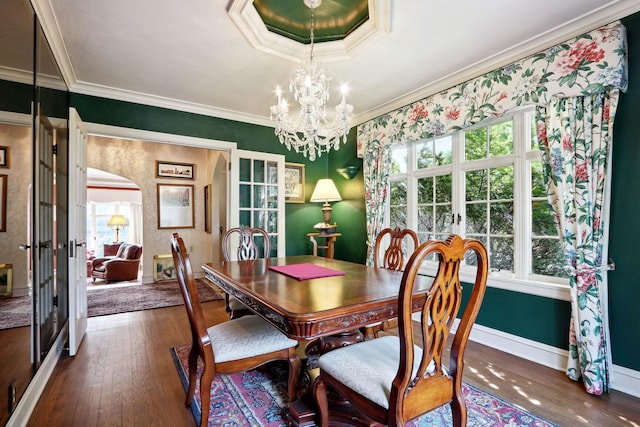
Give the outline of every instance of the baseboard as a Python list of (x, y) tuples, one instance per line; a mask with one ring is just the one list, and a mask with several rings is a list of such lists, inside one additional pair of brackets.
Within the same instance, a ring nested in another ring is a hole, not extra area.
[[(476, 324), (473, 328), (469, 339), (473, 341), (499, 350), (561, 371), (565, 371), (568, 355), (568, 351), (497, 330)], [(612, 389), (640, 398), (640, 372), (613, 364), (611, 384)], [(454, 328), (458, 326), (456, 321)]]
[(66, 323), (53, 344), (52, 348), (47, 355), (27, 387), (16, 408), (4, 427), (21, 427), (26, 426), (33, 411), (44, 389), (62, 354), (68, 333), (68, 323)]

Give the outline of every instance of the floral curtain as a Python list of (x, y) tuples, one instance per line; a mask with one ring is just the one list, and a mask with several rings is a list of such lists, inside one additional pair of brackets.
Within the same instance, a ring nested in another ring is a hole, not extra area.
[(581, 97), (559, 98), (552, 101), (548, 107), (538, 107), (536, 112), (538, 140), (543, 154), (543, 162), (550, 204), (553, 208), (564, 250), (569, 276), (572, 310), (570, 328), (569, 357), (567, 375), (574, 380), (582, 379), (588, 392), (598, 395), (609, 391), (608, 332), (601, 291), (606, 288), (606, 272), (607, 247), (609, 198), (608, 189), (608, 166), (611, 161), (611, 154), (613, 123), (619, 95), (618, 89), (610, 92)]
[[(491, 117), (498, 117), (516, 107), (529, 104), (546, 105), (553, 96), (572, 96), (598, 93), (610, 88), (625, 90), (627, 86), (626, 41), (626, 29), (617, 21), (531, 56), (411, 104), (359, 125), (357, 131), (358, 155), (363, 158), (363, 166), (366, 194), (366, 212), (370, 244), (374, 241), (371, 237), (379, 228), (384, 221), (384, 210), (378, 204), (388, 193), (388, 178), (391, 160), (386, 149), (393, 144), (439, 136), (471, 126)], [(382, 153), (383, 157), (376, 157), (370, 153)]]

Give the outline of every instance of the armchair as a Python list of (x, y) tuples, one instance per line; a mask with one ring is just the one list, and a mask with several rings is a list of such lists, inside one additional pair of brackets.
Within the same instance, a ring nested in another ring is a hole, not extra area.
[(121, 244), (115, 256), (103, 257), (96, 258), (92, 260), (91, 275), (94, 281), (98, 278), (103, 279), (108, 282), (111, 281), (118, 281), (133, 280), (137, 279), (142, 250), (141, 246), (133, 244)]

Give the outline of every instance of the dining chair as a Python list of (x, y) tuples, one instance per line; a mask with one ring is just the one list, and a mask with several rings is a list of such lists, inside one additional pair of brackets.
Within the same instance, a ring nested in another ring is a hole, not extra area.
[[(452, 234), (446, 241), (431, 240), (421, 244), (411, 256), (402, 277), (399, 294), (398, 336), (386, 336), (336, 349), (319, 357), (319, 374), (314, 385), (314, 396), (319, 410), (320, 426), (328, 426), (329, 412), (327, 394), (328, 387), (338, 392), (360, 412), (377, 422), (391, 426), (403, 426), (407, 422), (443, 405), (450, 404), (455, 427), (466, 426), (467, 412), (462, 389), (463, 357), (468, 338), (480, 308), (485, 291), (488, 268), (487, 250), (479, 240), (464, 239)], [(412, 322), (412, 301), (414, 282), (429, 279), (418, 274), (424, 259), (432, 254), (436, 254), (439, 262), (438, 269), (431, 285), (424, 294), (425, 298), (419, 312), (420, 322)], [(475, 252), (477, 263), (476, 277), (455, 332), (451, 330), (462, 303), (462, 288), (459, 277), (459, 269), (467, 251)], [(448, 367), (444, 367), (446, 347), (450, 347)]]
[[(268, 233), (262, 228), (243, 226), (229, 229), (224, 235), (222, 241), (222, 248), (223, 256), (226, 261), (237, 260), (253, 260), (261, 257), (268, 258), (270, 253), (270, 241)], [(239, 300), (225, 292), (225, 308), (231, 319), (237, 318), (247, 314), (252, 314), (251, 310)], [(233, 239), (237, 239), (238, 244), (235, 250), (235, 259), (233, 255), (231, 245), (236, 241)], [(254, 238), (257, 235), (261, 236), (263, 243), (259, 246)], [(261, 245), (262, 251), (260, 249)]]
[[(419, 246), (419, 240), (416, 232), (410, 229), (403, 229), (397, 228), (385, 228), (379, 233), (376, 239), (374, 249), (374, 268), (383, 268), (398, 271), (402, 271), (410, 255)], [(382, 321), (367, 325), (361, 329), (364, 336), (365, 340), (376, 338), (380, 332), (389, 329), (389, 321)]]
[(189, 385), (185, 404), (189, 406), (194, 398), (197, 381), (197, 363), (199, 357), (204, 363), (204, 369), (200, 377), (201, 419), (200, 426), (207, 426), (210, 409), (211, 387), (213, 379), (217, 374), (229, 374), (253, 369), (270, 362), (282, 360), (289, 363), (288, 386), (288, 396), (291, 401), (295, 398), (295, 390), (302, 362), (296, 352), (297, 341), (290, 339), (259, 316), (244, 316), (206, 328), (202, 308), (190, 261), (183, 240), (176, 232), (171, 236), (171, 247), (179, 285), (184, 299), (192, 334), (192, 347), (189, 354)]

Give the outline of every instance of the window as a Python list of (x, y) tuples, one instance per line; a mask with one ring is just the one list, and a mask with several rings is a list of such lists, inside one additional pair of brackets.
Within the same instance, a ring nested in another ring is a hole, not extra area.
[[(531, 109), (515, 112), (498, 120), (487, 121), (478, 126), (437, 138), (393, 146), (388, 213), (389, 227), (408, 227), (417, 231), (421, 242), (431, 239), (443, 239), (452, 233), (481, 240), (489, 251), (490, 282), (505, 279), (511, 284), (522, 282), (541, 284), (566, 284), (563, 258), (552, 210), (547, 201), (539, 151), (537, 146), (534, 115)], [(475, 256), (470, 255), (465, 266), (469, 274), (475, 263)]]
[[(93, 249), (96, 256), (103, 256), (103, 245), (113, 243), (115, 238), (115, 230), (107, 225), (111, 215), (118, 214), (124, 215), (128, 219), (132, 218), (130, 203), (126, 202), (99, 203), (93, 202), (88, 202), (87, 207), (87, 234), (88, 249)], [(131, 227), (125, 227), (119, 231), (119, 240), (122, 242), (131, 242), (129, 234)]]

